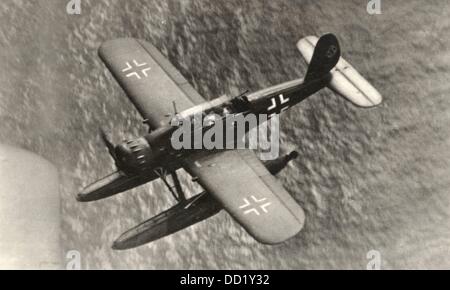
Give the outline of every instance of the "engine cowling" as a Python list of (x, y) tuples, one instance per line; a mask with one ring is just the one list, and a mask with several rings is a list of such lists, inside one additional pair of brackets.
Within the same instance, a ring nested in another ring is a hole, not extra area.
[(116, 146), (115, 150), (115, 154), (117, 159), (118, 165), (124, 172), (130, 172), (134, 173), (150, 168), (154, 162), (155, 155), (148, 141), (143, 137), (128, 141)]

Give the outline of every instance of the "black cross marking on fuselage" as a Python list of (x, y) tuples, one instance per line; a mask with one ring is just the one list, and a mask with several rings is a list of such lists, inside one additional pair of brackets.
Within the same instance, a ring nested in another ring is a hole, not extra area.
[(271, 117), (275, 114), (279, 114), (283, 111), (288, 109), (289, 107), (288, 102), (289, 104), (290, 99), (282, 94), (278, 94), (280, 95), (272, 96), (270, 99), (270, 104), (268, 108), (267, 106), (267, 112)]

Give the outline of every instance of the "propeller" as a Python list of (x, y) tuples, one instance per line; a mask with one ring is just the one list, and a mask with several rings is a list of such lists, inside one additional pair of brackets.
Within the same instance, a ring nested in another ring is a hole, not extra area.
[(110, 141), (104, 129), (102, 128), (100, 128), (100, 135), (102, 140), (104, 144), (107, 148), (109, 153), (112, 157), (114, 160), (117, 165), (118, 163), (117, 157), (115, 152), (115, 148), (114, 144)]

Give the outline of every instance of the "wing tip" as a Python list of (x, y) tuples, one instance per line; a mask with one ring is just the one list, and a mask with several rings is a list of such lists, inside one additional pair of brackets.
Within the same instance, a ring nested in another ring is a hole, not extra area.
[(250, 233), (257, 241), (263, 244), (270, 245), (275, 245), (283, 243), (293, 238), (302, 231), (305, 224), (305, 215), (304, 210), (300, 207), (298, 207), (298, 212), (296, 212), (294, 216), (295, 216), (296, 223), (295, 227), (292, 223), (288, 226), (281, 228), (276, 227), (277, 231), (268, 231), (261, 235), (261, 232), (255, 233)]
[(104, 41), (99, 47), (98, 49), (98, 53), (101, 58), (105, 53), (111, 49), (113, 49), (116, 47), (120, 47), (130, 42), (139, 42), (138, 39), (133, 38), (129, 37), (125, 37), (121, 38), (118, 38)]

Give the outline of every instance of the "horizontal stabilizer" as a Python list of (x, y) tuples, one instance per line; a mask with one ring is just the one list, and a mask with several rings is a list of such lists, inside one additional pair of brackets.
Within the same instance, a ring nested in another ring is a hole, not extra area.
[[(370, 107), (378, 105), (382, 102), (382, 96), (357, 70), (344, 59), (341, 57), (334, 68), (330, 71), (331, 77), (328, 87), (354, 104), (361, 107)], [(319, 39), (315, 36), (307, 36), (299, 41), (297, 44), (299, 50), (309, 65), (313, 56), (314, 50)]]

